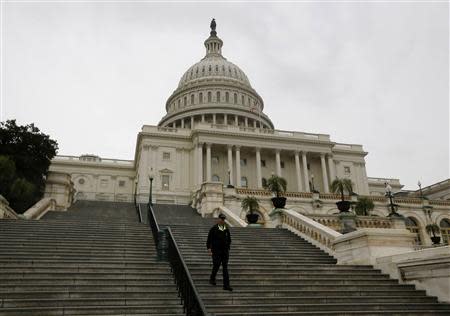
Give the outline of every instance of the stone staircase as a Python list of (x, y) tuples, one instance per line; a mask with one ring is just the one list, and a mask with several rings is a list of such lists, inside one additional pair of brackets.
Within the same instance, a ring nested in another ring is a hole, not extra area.
[[(197, 216), (194, 224), (189, 221), (190, 214), (195, 214), (192, 209), (154, 205), (157, 220), (170, 227), (186, 261), (194, 281), (208, 312), (218, 315), (443, 315), (450, 315), (450, 305), (438, 303), (436, 298), (426, 296), (425, 292), (417, 290), (411, 285), (402, 285), (370, 266), (344, 266), (336, 264), (336, 260), (311, 244), (286, 230), (259, 228), (231, 228), (232, 242), (229, 265), (230, 276), (233, 292), (223, 291), (221, 273), (220, 269), (216, 286), (211, 286), (208, 282), (212, 264), (206, 249), (206, 239), (211, 223), (211, 219), (201, 222)], [(167, 216), (170, 211), (171, 219)]]
[(148, 226), (137, 222), (137, 214), (133, 205), (126, 203), (92, 202), (78, 201), (66, 212), (50, 212), (39, 221), (7, 220), (0, 220), (0, 316), (25, 315), (131, 315), (183, 315), (183, 310), (168, 263), (157, 261), (153, 238)]

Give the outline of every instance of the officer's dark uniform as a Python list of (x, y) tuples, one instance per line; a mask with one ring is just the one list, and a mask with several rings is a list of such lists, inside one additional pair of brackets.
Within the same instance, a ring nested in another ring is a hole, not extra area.
[(213, 267), (210, 279), (210, 284), (215, 284), (216, 275), (219, 269), (220, 265), (222, 265), (223, 275), (223, 285), (224, 289), (228, 290), (232, 290), (230, 287), (228, 268), (229, 251), (231, 243), (230, 231), (227, 225), (223, 225), (215, 224), (210, 230), (208, 235), (207, 244), (207, 249), (211, 249), (213, 262)]

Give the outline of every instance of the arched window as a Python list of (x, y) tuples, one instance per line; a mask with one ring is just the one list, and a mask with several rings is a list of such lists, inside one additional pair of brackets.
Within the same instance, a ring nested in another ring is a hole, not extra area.
[(187, 104), (187, 99), (186, 95), (183, 99), (183, 106), (186, 106)]
[(266, 178), (262, 178), (262, 187), (265, 188), (267, 187), (267, 179)]
[(210, 73), (212, 69), (211, 65), (210, 64), (208, 70)]
[(416, 240), (416, 244), (420, 245), (421, 244), (420, 229), (418, 222), (415, 218), (411, 217), (407, 217), (405, 221), (406, 228), (412, 233), (413, 233), (416, 235), (415, 242)]
[(211, 102), (212, 100), (212, 94), (209, 90), (208, 95), (208, 102)]
[(448, 219), (442, 219), (440, 223), (441, 234), (443, 243), (448, 244), (450, 244), (450, 220)]
[(199, 94), (199, 102), (200, 104), (203, 103), (203, 94), (201, 91)]
[(191, 101), (190, 102), (192, 106), (194, 103), (194, 94), (191, 94)]
[(221, 95), (219, 90), (218, 92), (217, 90), (216, 95), (216, 102), (220, 102)]
[(246, 177), (241, 177), (241, 187), (247, 188), (248, 186), (248, 182)]
[(229, 100), (229, 92), (226, 92), (225, 95), (225, 100), (228, 104)]
[(238, 93), (234, 93), (234, 104), (237, 104), (237, 98), (238, 100), (237, 94)]
[(217, 175), (213, 175), (212, 177), (212, 181), (215, 182), (220, 182), (220, 177)]
[(215, 71), (218, 72), (219, 69), (217, 64), (215, 67)]
[(241, 97), (241, 104), (244, 105), (245, 105), (245, 99), (243, 94)]
[(180, 105), (181, 101), (182, 100), (178, 99), (178, 108), (180, 108)]

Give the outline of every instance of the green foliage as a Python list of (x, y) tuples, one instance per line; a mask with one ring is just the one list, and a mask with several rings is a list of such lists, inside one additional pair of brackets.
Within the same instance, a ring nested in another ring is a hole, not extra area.
[(248, 211), (252, 214), (254, 213), (252, 212), (259, 210), (259, 204), (258, 200), (254, 197), (247, 196), (247, 197), (242, 200), (241, 205), (241, 206), (244, 211)]
[(275, 175), (272, 175), (267, 181), (267, 189), (272, 192), (276, 194), (277, 197), (280, 197), (282, 193), (286, 192), (287, 185), (287, 181), (283, 178)]
[(425, 227), (428, 234), (434, 236), (432, 237), (436, 237), (437, 236), (435, 235), (440, 233), (440, 227), (436, 224), (429, 224)]
[(346, 178), (337, 178), (331, 183), (330, 188), (330, 190), (335, 193), (341, 194), (341, 200), (344, 201), (344, 196), (345, 190), (350, 195), (353, 191), (353, 186), (351, 180)]
[(57, 142), (53, 140), (47, 135), (41, 132), (34, 124), (30, 124), (21, 126), (17, 125), (15, 119), (0, 123), (0, 193), (9, 201), (10, 205), (16, 212), (21, 213), (38, 201), (42, 196), (45, 186), (45, 179), (52, 159), (56, 154), (58, 147)]
[(360, 197), (356, 203), (355, 206), (355, 211), (357, 215), (365, 216), (369, 216), (371, 211), (375, 208), (373, 201), (369, 199), (364, 197)]

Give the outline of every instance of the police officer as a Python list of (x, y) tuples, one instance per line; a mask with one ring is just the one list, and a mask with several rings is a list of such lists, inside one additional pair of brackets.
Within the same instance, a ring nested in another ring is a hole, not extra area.
[(225, 223), (226, 216), (224, 214), (220, 214), (218, 218), (217, 224), (212, 227), (209, 232), (207, 240), (207, 248), (209, 253), (212, 257), (213, 263), (213, 267), (209, 283), (212, 285), (216, 285), (216, 275), (219, 269), (220, 265), (222, 265), (223, 275), (223, 289), (230, 291), (234, 290), (230, 286), (228, 270), (228, 265), (229, 253), (231, 241), (230, 231), (228, 227)]

